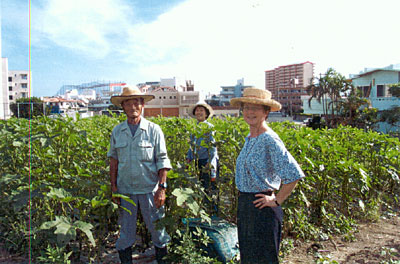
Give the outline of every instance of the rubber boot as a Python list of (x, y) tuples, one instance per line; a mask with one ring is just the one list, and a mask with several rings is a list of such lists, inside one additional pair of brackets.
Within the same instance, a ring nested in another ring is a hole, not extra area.
[(121, 263), (122, 264), (132, 264), (132, 248), (130, 247), (127, 248), (122, 250), (119, 250), (118, 252)]
[(164, 259), (163, 261), (163, 257), (167, 255), (168, 251), (167, 250), (167, 246), (163, 247), (164, 248), (159, 248), (155, 246), (155, 251), (156, 259), (158, 264), (163, 264), (167, 263)]

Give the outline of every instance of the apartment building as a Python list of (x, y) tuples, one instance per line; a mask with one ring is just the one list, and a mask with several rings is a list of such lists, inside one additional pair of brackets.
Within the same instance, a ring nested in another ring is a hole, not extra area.
[(19, 70), (17, 71), (9, 71), (8, 74), (8, 91), (9, 95), (8, 95), (10, 104), (11, 103), (15, 103), (17, 98), (28, 98), (31, 93), (32, 95), (32, 88), (31, 86), (29, 90), (31, 75), (28, 71), (23, 71)]
[(265, 89), (271, 91), (273, 99), (279, 101), (282, 105), (282, 111), (288, 113), (298, 112), (302, 109), (303, 105), (301, 97), (303, 95), (307, 95), (306, 87), (311, 84), (314, 73), (314, 64), (308, 61), (302, 63), (280, 66), (272, 70), (265, 71)]

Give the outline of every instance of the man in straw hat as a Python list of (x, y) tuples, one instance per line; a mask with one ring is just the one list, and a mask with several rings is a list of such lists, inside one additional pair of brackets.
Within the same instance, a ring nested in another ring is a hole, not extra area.
[(167, 171), (172, 168), (168, 157), (163, 133), (160, 127), (141, 116), (145, 103), (153, 99), (153, 95), (145, 95), (136, 87), (124, 87), (121, 96), (112, 96), (111, 101), (114, 105), (122, 107), (127, 117), (126, 121), (122, 122), (113, 129), (110, 141), (110, 147), (107, 155), (110, 159), (110, 176), (112, 192), (127, 195), (132, 199), (135, 205), (128, 202), (123, 199), (113, 198), (113, 201), (128, 209), (131, 213), (123, 209), (120, 218), (121, 227), (120, 236), (116, 243), (121, 263), (132, 263), (132, 246), (135, 242), (136, 234), (137, 211), (139, 206), (144, 220), (152, 238), (158, 263), (163, 263), (162, 259), (167, 253), (167, 243), (171, 240), (164, 228), (156, 229), (155, 222), (164, 216), (165, 193), (167, 186)]
[(299, 180), (305, 176), (295, 159), (287, 150), (279, 136), (265, 123), (270, 111), (279, 111), (281, 107), (280, 103), (272, 99), (270, 91), (254, 88), (246, 88), (243, 92), (243, 97), (231, 99), (230, 103), (234, 106), (241, 106), (245, 122), (249, 125), (250, 133), (245, 139), (245, 143), (237, 159), (235, 180), (239, 193), (237, 216), (239, 244), (241, 263), (278, 263), (279, 249), (281, 238), (283, 211), (281, 205), (291, 193)]

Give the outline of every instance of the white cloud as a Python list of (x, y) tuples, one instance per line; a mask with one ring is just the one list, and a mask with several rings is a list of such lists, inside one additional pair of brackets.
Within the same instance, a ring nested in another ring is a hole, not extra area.
[(120, 74), (130, 82), (141, 82), (176, 76), (193, 80), (196, 89), (215, 93), (219, 92), (219, 85), (234, 85), (237, 79), (245, 77), (245, 84), (252, 84), (260, 87), (264, 87), (264, 71), (283, 65), (308, 61), (316, 62), (315, 73), (325, 72), (328, 67), (333, 67), (343, 74), (356, 73), (366, 67), (378, 67), (400, 62), (400, 53), (398, 49), (398, 12), (400, 5), (399, 0), (354, 0), (350, 1), (340, 0), (333, 1), (323, 0), (283, 0), (279, 1), (259, 0), (187, 0), (159, 16), (155, 21), (146, 24), (134, 19), (140, 11), (128, 1), (120, 0), (49, 0), (34, 18), (35, 29), (41, 31), (45, 37), (60, 46), (66, 47), (99, 58), (110, 56), (118, 58), (128, 71)]
[[(397, 0), (375, 1), (323, 1), (319, 0), (297, 1), (252, 1), (240, 0), (234, 1), (190, 0), (173, 9), (151, 24), (142, 26), (138, 32), (145, 32), (144, 42), (147, 56), (155, 55), (150, 63), (140, 68), (144, 77), (158, 76), (167, 73), (184, 76), (194, 80), (197, 89), (207, 91), (218, 92), (220, 85), (232, 85), (241, 77), (245, 77), (245, 84), (252, 84), (260, 87), (264, 87), (264, 71), (282, 65), (308, 61), (316, 62), (315, 73), (325, 72), (331, 66), (343, 74), (356, 73), (366, 65), (373, 64), (377, 67), (400, 62), (400, 53), (398, 49), (398, 41), (394, 40), (398, 32), (397, 14), (400, 4)], [(167, 53), (176, 54), (174, 49), (180, 49), (179, 56), (169, 58)]]
[(101, 58), (107, 55), (114, 48), (112, 44), (120, 42), (130, 26), (130, 22), (135, 11), (121, 0), (70, 0), (66, 1), (62, 0), (47, 0), (41, 7), (35, 7), (32, 18), (34, 33), (32, 36), (34, 43), (43, 45), (43, 40), (49, 40), (61, 47), (65, 47), (94, 57)]

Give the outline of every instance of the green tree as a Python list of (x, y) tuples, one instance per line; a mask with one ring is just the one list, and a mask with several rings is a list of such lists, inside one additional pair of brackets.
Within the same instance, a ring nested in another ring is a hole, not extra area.
[(400, 97), (400, 83), (395, 84), (389, 85), (389, 91), (392, 95), (392, 96), (396, 97)]
[(369, 100), (361, 97), (361, 93), (357, 88), (352, 87), (349, 94), (344, 98), (338, 102), (337, 106), (340, 114), (342, 118), (342, 125), (349, 125), (354, 127), (366, 129), (367, 130), (373, 128), (379, 120), (377, 116), (377, 109), (371, 107), (371, 104)]
[[(394, 106), (387, 110), (384, 110), (381, 112), (380, 119), (381, 122), (386, 122), (393, 127), (400, 127), (400, 106)], [(389, 85), (389, 92), (390, 92), (392, 96), (400, 98), (400, 83), (395, 84)]]
[(44, 103), (40, 98), (35, 97), (31, 97), (29, 98), (20, 98), (16, 100), (16, 103), (11, 103), (10, 105), (10, 109), (15, 117), (22, 118), (31, 118), (33, 117), (45, 115), (49, 115), (51, 110), (51, 107), (46, 107)]
[[(318, 82), (317, 84), (312, 84), (307, 87), (310, 95), (309, 101), (309, 105), (311, 108), (311, 100), (315, 98), (323, 107), (323, 115), (327, 117), (330, 113), (330, 120), (331, 126), (336, 127), (339, 120), (337, 119), (340, 105), (342, 100), (342, 96), (346, 95), (354, 89), (352, 84), (341, 74), (332, 68), (329, 68), (325, 74), (319, 78), (316, 78)], [(330, 102), (326, 102), (329, 97)]]

